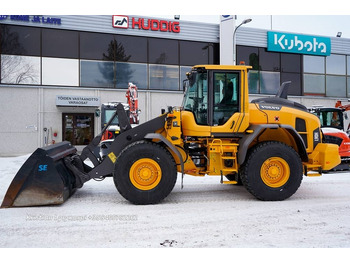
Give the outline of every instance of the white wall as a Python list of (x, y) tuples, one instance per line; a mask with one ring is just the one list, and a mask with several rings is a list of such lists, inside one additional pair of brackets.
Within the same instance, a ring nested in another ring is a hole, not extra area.
[[(112, 102), (126, 102), (125, 94), (127, 90), (107, 90), (103, 89), (99, 90), (87, 88), (57, 88), (27, 87), (5, 87), (1, 86), (0, 105), (1, 112), (0, 117), (0, 156), (11, 156), (32, 153), (35, 149), (44, 145), (44, 129), (45, 127), (57, 133), (56, 142), (62, 141), (62, 113), (94, 113), (96, 108), (92, 107), (56, 107), (56, 95), (68, 95), (93, 96), (101, 98), (101, 103)], [(182, 92), (152, 92), (140, 90), (139, 95), (139, 108), (141, 109), (140, 124), (160, 115), (162, 108), (167, 109), (167, 106), (180, 106), (182, 101), (183, 96)], [(95, 117), (95, 136), (101, 131), (101, 121), (100, 117)], [(51, 142), (51, 134), (49, 139)]]

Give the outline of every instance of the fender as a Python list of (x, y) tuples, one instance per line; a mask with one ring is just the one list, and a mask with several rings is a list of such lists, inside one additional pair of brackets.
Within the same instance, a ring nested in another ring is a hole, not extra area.
[(164, 143), (174, 154), (176, 154), (180, 161), (181, 171), (182, 175), (182, 179), (181, 188), (183, 188), (184, 167), (184, 163), (181, 155), (177, 148), (170, 143), (165, 137), (158, 133), (147, 133), (144, 138), (147, 139), (158, 139)]
[(158, 133), (148, 133), (150, 134), (146, 134), (144, 138), (147, 139), (158, 139), (164, 143), (174, 154), (176, 154), (180, 161), (181, 171), (183, 175), (184, 173), (184, 163), (181, 155), (177, 148), (170, 143), (165, 137)]
[(264, 130), (269, 129), (277, 129), (281, 128), (284, 129), (290, 133), (294, 139), (296, 143), (298, 150), (300, 156), (303, 162), (308, 162), (308, 156), (304, 142), (300, 135), (297, 132), (293, 127), (289, 125), (269, 124), (264, 124), (260, 125), (252, 125), (247, 129), (249, 130), (253, 130), (253, 132), (249, 134), (245, 134), (243, 138), (239, 140), (238, 162), (240, 166), (244, 163), (247, 153), (249, 147), (253, 140), (259, 136)]
[[(128, 128), (116, 137), (110, 147), (110, 151), (106, 158), (102, 162), (102, 163), (93, 168), (89, 173), (90, 178), (94, 178), (103, 177), (113, 173), (114, 169), (114, 165), (118, 156), (123, 149), (127, 146), (134, 142), (144, 139), (147, 134), (150, 133), (155, 132), (160, 129), (164, 127), (165, 120), (166, 114), (160, 116), (142, 124), (133, 128), (129, 129)], [(126, 118), (126, 114), (124, 112), (125, 116)]]

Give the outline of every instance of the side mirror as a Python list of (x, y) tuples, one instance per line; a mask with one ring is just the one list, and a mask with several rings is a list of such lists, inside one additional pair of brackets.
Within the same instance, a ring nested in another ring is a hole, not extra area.
[(186, 91), (189, 86), (189, 79), (185, 79), (187, 80), (183, 80), (183, 92), (187, 92)]

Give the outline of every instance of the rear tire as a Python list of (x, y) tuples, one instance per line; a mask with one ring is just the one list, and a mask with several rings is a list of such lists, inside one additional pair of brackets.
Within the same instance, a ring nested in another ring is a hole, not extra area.
[(163, 146), (147, 141), (138, 141), (131, 144), (122, 151), (118, 157), (115, 165), (114, 180), (117, 189), (122, 196), (129, 201), (135, 204), (156, 204), (168, 196), (174, 187), (177, 179), (177, 170), (175, 162), (170, 153)]
[(278, 201), (286, 199), (293, 195), (296, 192), (300, 185), (303, 177), (303, 171), (301, 159), (295, 150), (291, 147), (279, 142), (269, 141), (258, 144), (248, 152), (247, 158), (244, 164), (241, 168), (240, 173), (243, 184), (252, 195), (261, 200), (270, 201)]

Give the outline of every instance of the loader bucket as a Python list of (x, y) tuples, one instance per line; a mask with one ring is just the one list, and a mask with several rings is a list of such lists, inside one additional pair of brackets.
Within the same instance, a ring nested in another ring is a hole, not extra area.
[(35, 206), (61, 204), (73, 194), (75, 190), (74, 186), (75, 182), (74, 177), (67, 168), (64, 163), (64, 157), (75, 154), (77, 150), (69, 142), (65, 141), (60, 143), (37, 149), (26, 161), (17, 173), (9, 187), (2, 203), (1, 208)]

